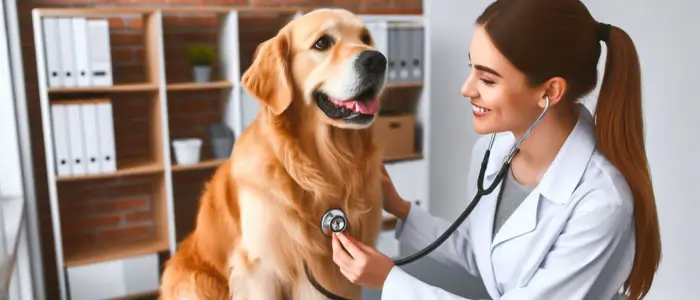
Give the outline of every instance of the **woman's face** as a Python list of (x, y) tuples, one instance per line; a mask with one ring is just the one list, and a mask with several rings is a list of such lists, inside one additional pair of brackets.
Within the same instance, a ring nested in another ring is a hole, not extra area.
[(482, 26), (477, 26), (470, 47), (470, 58), (471, 74), (464, 84), (461, 91), (463, 96), (470, 98), (474, 116), (473, 125), (476, 132), (480, 134), (487, 134), (497, 132), (511, 131), (516, 134), (522, 134), (542, 111), (537, 102), (543, 98), (542, 90), (528, 86), (525, 75), (513, 66), (497, 49), (493, 44)]

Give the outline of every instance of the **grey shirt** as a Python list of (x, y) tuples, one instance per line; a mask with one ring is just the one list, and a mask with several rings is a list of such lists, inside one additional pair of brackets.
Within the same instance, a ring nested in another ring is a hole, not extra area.
[(494, 238), (496, 234), (509, 217), (531, 192), (536, 186), (528, 186), (520, 183), (514, 178), (511, 167), (504, 179), (498, 199), (497, 207), (494, 220), (493, 229)]

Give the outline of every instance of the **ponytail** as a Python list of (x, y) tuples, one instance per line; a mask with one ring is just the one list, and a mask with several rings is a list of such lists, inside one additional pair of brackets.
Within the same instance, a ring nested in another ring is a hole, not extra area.
[(631, 273), (624, 285), (624, 289), (631, 299), (641, 299), (648, 293), (661, 257), (661, 246), (659, 228), (655, 201), (645, 147), (640, 68), (638, 56), (633, 41), (622, 29), (612, 26), (607, 41), (607, 53), (605, 71), (595, 112), (596, 118), (596, 135), (599, 149), (625, 177), (629, 184), (634, 198), (634, 208), (636, 243), (635, 257)]

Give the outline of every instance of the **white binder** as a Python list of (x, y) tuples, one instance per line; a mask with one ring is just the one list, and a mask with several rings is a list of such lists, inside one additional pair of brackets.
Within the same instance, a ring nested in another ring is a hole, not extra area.
[(101, 173), (100, 155), (99, 146), (99, 139), (97, 125), (97, 108), (95, 103), (85, 103), (81, 104), (82, 116), (82, 125), (84, 136), (86, 163), (87, 174), (96, 174)]
[(397, 82), (398, 78), (399, 60), (399, 48), (397, 32), (397, 27), (395, 23), (389, 23), (388, 30), (388, 56), (388, 78), (387, 82), (392, 83)]
[(86, 19), (83, 17), (72, 18), (72, 30), (74, 45), (75, 61), (77, 82), (77, 86), (84, 87), (91, 85), (90, 74), (91, 76), (90, 68), (88, 50), (89, 41), (87, 39)]
[(66, 104), (68, 115), (68, 124), (71, 159), (72, 175), (83, 175), (87, 174), (87, 170), (84, 141), (84, 136), (82, 116), (81, 104), (75, 103)]
[(56, 167), (56, 172), (58, 176), (70, 176), (72, 172), (71, 169), (71, 157), (70, 153), (67, 111), (66, 106), (62, 104), (52, 104), (51, 109), (53, 134), (54, 154), (54, 159)]
[(111, 51), (108, 20), (87, 20), (87, 38), (89, 42), (89, 63), (92, 73), (91, 80), (92, 82), (92, 86), (109, 86), (113, 85), (113, 78), (111, 56)]
[(422, 24), (417, 26), (412, 29), (411, 40), (411, 46), (410, 51), (412, 55), (412, 60), (410, 64), (410, 81), (423, 82), (424, 66), (424, 27)]
[(72, 18), (62, 18), (58, 18), (59, 41), (60, 47), (60, 58), (63, 72), (62, 85), (64, 87), (74, 87), (77, 85), (76, 74), (75, 55), (73, 37), (73, 31)]
[(115, 136), (114, 131), (112, 109), (112, 103), (108, 100), (101, 100), (96, 104), (97, 118), (97, 133), (99, 141), (100, 160), (101, 172), (106, 173), (116, 172), (117, 169), (116, 164)]
[(47, 79), (49, 87), (61, 87), (63, 74), (61, 63), (60, 48), (59, 39), (60, 41), (58, 25), (58, 19), (53, 17), (44, 17), (42, 20), (44, 36), (44, 45), (46, 56)]
[(410, 24), (404, 23), (397, 28), (396, 27), (397, 33), (398, 52), (397, 55), (398, 62), (397, 75), (397, 82), (406, 82), (411, 80), (409, 69), (409, 63), (411, 60), (410, 54), (411, 40), (411, 34), (412, 28)]

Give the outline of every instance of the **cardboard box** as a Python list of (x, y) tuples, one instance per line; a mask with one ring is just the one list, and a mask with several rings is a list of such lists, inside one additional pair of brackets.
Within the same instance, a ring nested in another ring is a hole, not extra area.
[(400, 115), (379, 115), (372, 126), (375, 139), (382, 153), (382, 157), (388, 159), (405, 157), (413, 155), (415, 151), (414, 147), (415, 137), (415, 116), (410, 114), (404, 114)]

